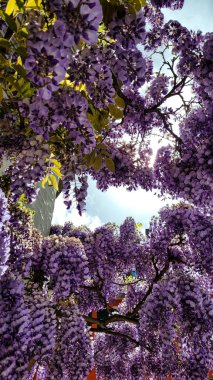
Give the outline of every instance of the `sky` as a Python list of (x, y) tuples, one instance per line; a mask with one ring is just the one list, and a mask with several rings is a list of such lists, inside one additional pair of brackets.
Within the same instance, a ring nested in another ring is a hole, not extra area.
[[(126, 191), (124, 187), (116, 188), (110, 187), (105, 193), (97, 189), (94, 181), (90, 178), (87, 200), (86, 211), (81, 218), (75, 208), (68, 211), (63, 203), (63, 198), (62, 194), (56, 199), (52, 224), (63, 224), (67, 221), (71, 221), (75, 226), (86, 225), (93, 230), (107, 222), (113, 222), (119, 225), (123, 222), (126, 217), (131, 216), (135, 219), (136, 223), (142, 223), (144, 229), (148, 228), (151, 217), (157, 215), (160, 208), (167, 204), (171, 204), (171, 200), (162, 200), (152, 192), (147, 192), (143, 190), (139, 190), (130, 192)], [(213, 26), (212, 18), (213, 12), (213, 0), (185, 0), (184, 8), (174, 11), (166, 9), (163, 12), (165, 17), (165, 21), (172, 19), (178, 20), (181, 24), (189, 29), (195, 30), (200, 30), (204, 32), (213, 32)], [(155, 140), (152, 147), (156, 151), (159, 143)]]

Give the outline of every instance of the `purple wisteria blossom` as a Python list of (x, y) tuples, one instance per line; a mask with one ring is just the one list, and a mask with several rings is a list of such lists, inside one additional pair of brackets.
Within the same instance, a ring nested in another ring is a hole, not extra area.
[(50, 2), (50, 6), (56, 14), (58, 18), (54, 25), (55, 32), (58, 37), (61, 38), (63, 44), (63, 39), (61, 34), (62, 30), (68, 33), (69, 39), (69, 47), (79, 43), (81, 39), (84, 39), (85, 43), (92, 44), (96, 42), (98, 37), (97, 31), (100, 23), (102, 19), (102, 8), (98, 0), (70, 0), (64, 1), (58, 0), (54, 0)]
[(137, 89), (143, 85), (145, 81), (146, 62), (141, 52), (136, 49), (132, 50), (128, 49), (123, 49), (117, 42), (114, 46), (115, 50), (112, 56), (111, 61), (111, 67), (114, 73), (118, 79), (122, 81), (125, 86), (133, 86), (134, 89)]
[(111, 37), (117, 41), (122, 47), (126, 49), (130, 49), (134, 48), (139, 43), (143, 43), (146, 35), (145, 28), (145, 19), (141, 11), (137, 13), (133, 14), (125, 13), (121, 15), (115, 14), (113, 20), (109, 25), (110, 33)]
[(60, 97), (58, 93), (53, 93), (53, 94), (50, 100), (41, 99), (38, 93), (32, 99), (32, 101), (28, 108), (28, 116), (30, 120), (30, 126), (34, 132), (38, 133), (44, 136), (45, 139), (49, 139), (50, 133), (56, 131), (59, 126), (63, 126), (68, 132), (73, 144), (81, 147), (82, 153), (90, 152), (95, 145), (95, 140), (94, 131), (90, 123), (87, 118), (87, 114), (88, 104), (86, 99), (78, 92), (68, 88), (67, 90), (63, 89), (60, 92)]
[(32, 83), (41, 88), (39, 91), (39, 97), (49, 100), (54, 90), (56, 90), (58, 83), (64, 79), (66, 71), (70, 61), (70, 53), (68, 39), (65, 33), (62, 35), (63, 41), (63, 46), (62, 48), (60, 38), (55, 37), (53, 27), (46, 31), (40, 31), (34, 26), (30, 29), (30, 33), (28, 41), (27, 50), (28, 55), (24, 63), (24, 66), (27, 72), (28, 77)]

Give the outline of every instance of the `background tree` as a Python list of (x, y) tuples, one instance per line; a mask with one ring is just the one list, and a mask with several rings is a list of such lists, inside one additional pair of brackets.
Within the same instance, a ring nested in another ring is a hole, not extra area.
[[(211, 295), (213, 237), (212, 200), (213, 173), (212, 168), (212, 102), (213, 34), (193, 33), (174, 20), (164, 23), (162, 7), (181, 8), (184, 1), (162, 0), (139, 1), (99, 0), (42, 1), (38, 0), (16, 1), (1, 2), (0, 39), (0, 103), (1, 123), (0, 158), (5, 167), (1, 174), (0, 251), (0, 379), (63, 379), (78, 380), (85, 379), (94, 365), (99, 380), (165, 379), (169, 373), (175, 379), (205, 379), (212, 364), (212, 326), (213, 312)], [(51, 227), (50, 236), (43, 236), (33, 225), (33, 212), (30, 205), (42, 191), (52, 188), (52, 199), (62, 190), (68, 209), (75, 200), (80, 215), (84, 209), (89, 175), (96, 180), (98, 189), (105, 190), (110, 186), (126, 186), (130, 191), (140, 187), (147, 190), (155, 189), (165, 196), (169, 194), (180, 202), (170, 208), (165, 207), (151, 223), (148, 236), (142, 236), (132, 218), (127, 218), (120, 228), (110, 223), (92, 232), (84, 227), (76, 229), (72, 224)], [(154, 165), (151, 165), (152, 153), (150, 139), (155, 134), (168, 141), (168, 145), (159, 149)], [(153, 68), (153, 59), (157, 55), (162, 60), (156, 73)], [(117, 309), (112, 309), (112, 300), (119, 296), (122, 301)], [(95, 338), (91, 336), (92, 324), (97, 324)], [(185, 95), (188, 87), (192, 93), (189, 101)], [(90, 313), (94, 310), (99, 311), (97, 320)], [(170, 102), (174, 97), (175, 101), (172, 107)]]

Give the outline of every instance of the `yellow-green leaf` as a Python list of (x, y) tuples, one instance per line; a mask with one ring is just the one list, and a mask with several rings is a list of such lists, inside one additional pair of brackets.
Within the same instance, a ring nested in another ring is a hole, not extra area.
[(145, 0), (140, 0), (141, 6), (142, 7), (146, 6), (147, 5), (147, 1)]
[(2, 18), (10, 28), (13, 32), (17, 32), (17, 26), (15, 20), (12, 18), (14, 17), (12, 17), (2, 10), (0, 10), (0, 15)]
[(117, 96), (113, 99), (115, 99), (115, 102), (117, 106), (123, 109), (125, 106), (125, 101), (121, 98)]
[[(130, 5), (132, 5), (135, 9), (136, 12), (139, 12), (142, 7), (146, 5), (147, 5), (146, 0), (132, 0), (130, 1)], [(130, 11), (131, 13), (131, 8), (129, 9)]]
[(61, 167), (61, 163), (55, 159), (51, 159), (52, 163), (57, 167), (60, 169)]
[(26, 4), (25, 5), (26, 8), (34, 8), (39, 9), (41, 6), (41, 2), (42, 4), (41, 0), (28, 0)]
[(9, 0), (7, 4), (5, 12), (9, 15), (11, 15), (13, 12), (16, 6), (16, 1), (14, 0)]
[[(23, 98), (27, 98), (31, 97), (34, 93), (35, 92), (35, 88), (31, 88), (30, 85), (30, 83), (28, 82), (26, 83), (24, 83), (26, 84), (22, 86), (22, 89), (21, 94)], [(22, 77), (19, 81), (19, 85), (22, 78), (23, 81)]]
[(143, 224), (141, 223), (137, 223), (136, 226), (138, 228), (142, 228)]
[(133, 2), (135, 8), (137, 12), (140, 11), (141, 7), (141, 5), (140, 0), (135, 0), (134, 3)]
[(113, 160), (110, 158), (105, 158), (105, 162), (107, 169), (111, 172), (115, 172), (115, 166)]
[(27, 203), (27, 200), (25, 194), (21, 194), (18, 201), (23, 203)]
[(42, 188), (45, 188), (45, 186), (48, 181), (48, 175), (44, 176), (46, 177), (41, 181), (41, 184)]
[(61, 173), (59, 168), (57, 167), (51, 167), (52, 172), (53, 172), (58, 176), (56, 177), (62, 178), (62, 173)]
[(20, 93), (21, 93), (21, 89), (22, 90), (17, 80), (11, 75), (7, 76), (7, 81), (10, 83), (12, 87), (12, 91), (15, 90), (19, 92)]
[(17, 64), (13, 64), (12, 66), (22, 78), (26, 78), (26, 71), (23, 66), (18, 63)]
[(10, 42), (6, 39), (2, 38), (0, 38), (0, 46), (5, 48), (5, 49), (9, 50), (11, 45), (10, 46)]
[(87, 92), (86, 89), (86, 85), (81, 82), (80, 81), (79, 85), (78, 85), (74, 87), (76, 91), (81, 91), (79, 92), (83, 91)]
[(0, 67), (4, 67), (5, 65), (10, 66), (10, 62), (1, 54), (0, 55)]
[(56, 178), (52, 173), (51, 175), (50, 173), (49, 178), (51, 181), (54, 188), (54, 189), (58, 191), (59, 189), (58, 188), (58, 184)]
[(99, 27), (98, 32), (101, 33), (105, 30), (106, 30), (106, 26), (102, 23)]
[(27, 50), (24, 46), (20, 46), (16, 48), (16, 50), (17, 54), (18, 54), (22, 57), (26, 58), (27, 54)]

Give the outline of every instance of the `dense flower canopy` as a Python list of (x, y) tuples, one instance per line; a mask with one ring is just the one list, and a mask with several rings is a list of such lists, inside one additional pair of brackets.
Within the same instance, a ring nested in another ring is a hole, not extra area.
[[(0, 130), (0, 163), (2, 167), (0, 178), (0, 380), (85, 380), (93, 367), (99, 380), (165, 380), (169, 376), (176, 380), (204, 380), (213, 365), (213, 314), (212, 291), (213, 256), (213, 132), (212, 93), (213, 75), (213, 33), (192, 32), (173, 19), (165, 23), (161, 8), (179, 9), (183, 7), (184, 0), (133, 0), (129, 1), (111, 0), (43, 0), (10, 1), (2, 1), (0, 12)], [(36, 200), (41, 186), (47, 194), (50, 187), (58, 194), (62, 192), (68, 209), (74, 201), (80, 214), (85, 210), (89, 175), (96, 180), (97, 187), (103, 191), (110, 186), (124, 186), (130, 191), (140, 188), (157, 191), (161, 197), (169, 195), (177, 202), (171, 207), (166, 207), (152, 220), (145, 236), (131, 216), (119, 227), (111, 222), (92, 231), (85, 227), (75, 228), (72, 223), (51, 227), (47, 237), (35, 228), (31, 203)], [(156, 134), (168, 142), (158, 150), (153, 166), (151, 138)], [(160, 59), (159, 67), (155, 67), (155, 56)], [(190, 100), (185, 95), (186, 90), (190, 91)]]

